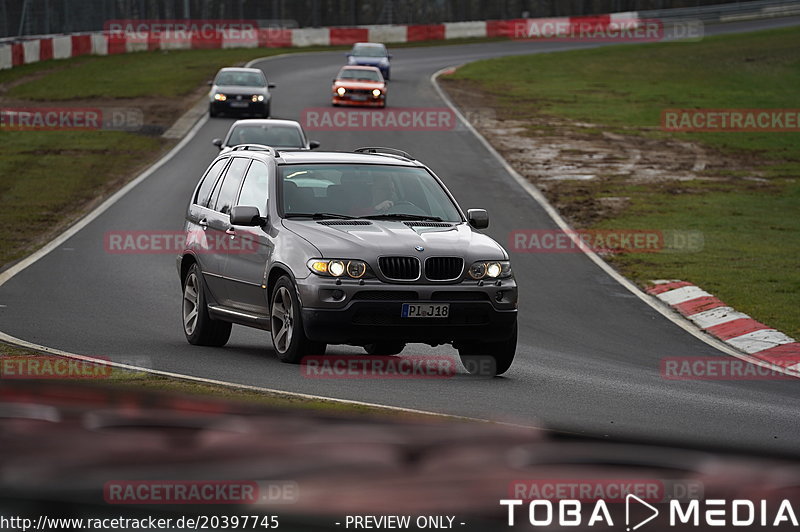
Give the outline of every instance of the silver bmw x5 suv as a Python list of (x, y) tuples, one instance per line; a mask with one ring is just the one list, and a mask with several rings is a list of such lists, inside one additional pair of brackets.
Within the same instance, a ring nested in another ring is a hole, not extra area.
[(494, 240), (476, 230), (488, 227), (488, 214), (480, 208), (463, 212), (442, 182), (430, 169), (404, 152), (388, 148), (361, 148), (352, 153), (280, 151), (262, 145), (240, 145), (216, 158), (199, 181), (186, 210), (186, 244), (177, 261), (183, 289), (182, 313), (185, 335), (191, 344), (221, 346), (228, 341), (233, 323), (270, 331), (276, 355), (284, 362), (299, 363), (305, 355), (323, 355), (327, 344), (361, 345), (371, 355), (399, 354), (407, 343), (453, 344), (469, 373), (500, 374), (508, 370), (514, 358), (517, 339), (517, 289), (507, 252)]

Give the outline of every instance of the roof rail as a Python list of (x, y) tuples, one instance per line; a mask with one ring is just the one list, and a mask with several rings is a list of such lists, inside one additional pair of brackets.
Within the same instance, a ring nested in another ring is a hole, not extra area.
[(362, 147), (353, 151), (356, 153), (362, 153), (375, 154), (397, 156), (404, 158), (408, 160), (415, 160), (410, 154), (404, 151), (392, 148), (384, 147)]
[(264, 145), (258, 144), (241, 144), (233, 147), (231, 151), (264, 151), (269, 152), (270, 156), (277, 157), (279, 153), (277, 150), (272, 147)]

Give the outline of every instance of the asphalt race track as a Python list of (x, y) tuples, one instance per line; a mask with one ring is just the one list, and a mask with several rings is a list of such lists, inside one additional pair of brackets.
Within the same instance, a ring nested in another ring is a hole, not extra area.
[[(210, 140), (224, 135), (232, 119), (210, 119), (202, 125), (193, 139), (172, 159), (68, 241), (0, 287), (0, 330), (17, 338), (70, 352), (153, 366), (159, 370), (295, 392), (539, 426), (597, 436), (677, 444), (796, 453), (800, 446), (800, 384), (795, 380), (759, 381), (670, 381), (659, 376), (660, 359), (679, 356), (727, 356), (689, 334), (628, 292), (581, 253), (512, 254), (512, 262), (520, 287), (520, 337), (516, 362), (504, 377), (491, 379), (470, 378), (464, 373), (448, 379), (307, 379), (297, 366), (282, 364), (273, 355), (269, 333), (236, 326), (227, 348), (196, 348), (185, 342), (180, 319), (181, 292), (173, 254), (109, 254), (103, 249), (106, 231), (180, 231), (187, 200), (199, 177), (218, 152)], [(490, 235), (506, 246), (512, 230), (556, 228), (554, 223), (466, 128), (436, 132), (309, 132), (310, 138), (322, 141), (322, 149), (349, 150), (370, 144), (402, 148), (429, 165), (443, 178), (464, 208), (487, 207), (491, 218)], [(580, 45), (559, 43), (499, 42), (441, 47), (394, 49), (389, 107), (444, 107), (429, 79), (439, 69), (483, 58), (575, 48)], [(345, 59), (342, 51), (286, 56), (257, 64), (277, 86), (272, 107), (275, 118), (299, 119), (304, 107), (329, 107), (329, 83)], [(707, 28), (708, 34), (800, 24), (800, 18), (740, 23)], [(403, 355), (424, 354), (456, 355), (448, 345), (435, 349), (417, 344), (408, 346)], [(364, 353), (359, 347), (330, 347), (328, 353)]]

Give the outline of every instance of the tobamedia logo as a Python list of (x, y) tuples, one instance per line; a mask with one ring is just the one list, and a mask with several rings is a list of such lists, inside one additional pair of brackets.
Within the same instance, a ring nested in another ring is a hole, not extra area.
[(633, 493), (627, 493), (623, 504), (610, 503), (605, 500), (585, 501), (574, 499), (564, 499), (553, 501), (546, 499), (535, 499), (528, 502), (521, 499), (500, 499), (499, 504), (505, 510), (509, 527), (522, 525), (527, 521), (531, 527), (563, 528), (593, 527), (617, 530), (624, 528), (628, 532), (646, 528), (662, 530), (666, 527), (721, 527), (725, 528), (754, 527), (787, 529), (798, 527), (797, 510), (788, 498), (777, 501), (764, 499), (755, 500), (745, 499), (694, 499), (686, 500), (674, 499), (656, 505)]

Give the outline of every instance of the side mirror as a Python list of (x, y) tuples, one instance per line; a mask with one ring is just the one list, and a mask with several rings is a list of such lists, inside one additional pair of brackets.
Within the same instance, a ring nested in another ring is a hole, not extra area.
[(268, 83), (267, 88), (270, 89), (276, 88), (276, 84), (272, 83)]
[(214, 138), (212, 141), (212, 144), (216, 146), (221, 150), (222, 148), (222, 143), (223, 143), (222, 139), (218, 138)]
[(313, 150), (317, 148), (321, 145), (319, 141), (314, 140), (310, 140), (309, 142), (309, 146), (311, 150)]
[(229, 216), (231, 225), (256, 227), (263, 225), (264, 221), (258, 208), (253, 206), (236, 206), (231, 209)]
[(348, 52), (344, 55), (348, 58), (352, 57), (352, 54), (349, 52)]
[(387, 54), (387, 59), (392, 59), (392, 54)]
[(207, 83), (208, 86), (212, 86), (213, 84), (213, 80), (208, 80)]
[(489, 219), (487, 211), (484, 209), (469, 209), (467, 212), (467, 218), (470, 225), (476, 229), (483, 229), (488, 228), (489, 224)]

